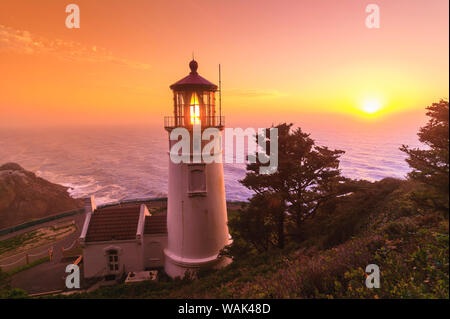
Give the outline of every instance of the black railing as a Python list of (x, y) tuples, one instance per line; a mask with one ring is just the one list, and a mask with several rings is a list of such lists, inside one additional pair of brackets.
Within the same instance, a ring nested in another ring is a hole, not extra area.
[[(177, 117), (173, 116), (166, 116), (164, 119), (164, 128), (187, 127), (192, 127), (191, 121), (190, 117), (178, 116)], [(225, 116), (205, 116), (199, 118), (202, 127), (223, 127), (225, 124)]]

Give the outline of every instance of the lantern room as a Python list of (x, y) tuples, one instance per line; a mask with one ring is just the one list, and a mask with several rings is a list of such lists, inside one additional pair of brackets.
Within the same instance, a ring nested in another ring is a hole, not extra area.
[(171, 129), (177, 127), (184, 127), (188, 128), (194, 125), (201, 125), (202, 128), (211, 127), (223, 127), (224, 123), (223, 117), (216, 115), (215, 102), (215, 93), (219, 87), (199, 75), (197, 71), (198, 67), (198, 63), (193, 59), (189, 64), (190, 74), (177, 82), (170, 86), (174, 95), (174, 115), (170, 117), (165, 117), (165, 129)]

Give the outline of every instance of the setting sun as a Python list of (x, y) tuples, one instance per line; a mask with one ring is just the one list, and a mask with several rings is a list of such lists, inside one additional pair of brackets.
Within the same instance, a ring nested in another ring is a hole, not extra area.
[(362, 107), (363, 112), (367, 113), (368, 114), (373, 114), (377, 112), (381, 109), (381, 103), (377, 100), (365, 100)]

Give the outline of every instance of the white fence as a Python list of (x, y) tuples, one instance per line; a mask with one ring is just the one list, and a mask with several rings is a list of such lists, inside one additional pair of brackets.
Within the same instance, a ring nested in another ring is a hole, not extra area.
[(31, 263), (44, 257), (49, 256), (51, 260), (53, 253), (53, 247), (49, 248), (51, 249), (47, 249), (36, 254), (25, 254), (14, 262), (2, 264), (1, 260), (0, 263), (0, 269), (4, 272), (8, 272), (13, 270), (17, 268)]

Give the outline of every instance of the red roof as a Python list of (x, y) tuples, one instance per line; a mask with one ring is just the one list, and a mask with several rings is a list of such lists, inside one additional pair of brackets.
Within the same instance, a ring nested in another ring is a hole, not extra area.
[(197, 73), (198, 63), (194, 60), (192, 60), (189, 65), (191, 71), (189, 75), (178, 81), (169, 87), (173, 90), (182, 90), (186, 89), (199, 88), (213, 91), (217, 90), (217, 85), (209, 81), (202, 77)]
[(145, 220), (144, 233), (145, 234), (166, 234), (167, 232), (167, 215), (165, 214), (160, 214), (162, 215), (158, 215), (146, 216)]
[(140, 211), (140, 205), (128, 205), (124, 206), (114, 206), (96, 209), (90, 220), (86, 237), (86, 242), (135, 239), (136, 235)]
[[(131, 240), (136, 238), (138, 224), (140, 213), (140, 204), (125, 204), (106, 207), (95, 210), (90, 220), (86, 237), (86, 242), (92, 242), (116, 240)], [(145, 216), (144, 234), (167, 234), (167, 214), (159, 214), (161, 215)]]

